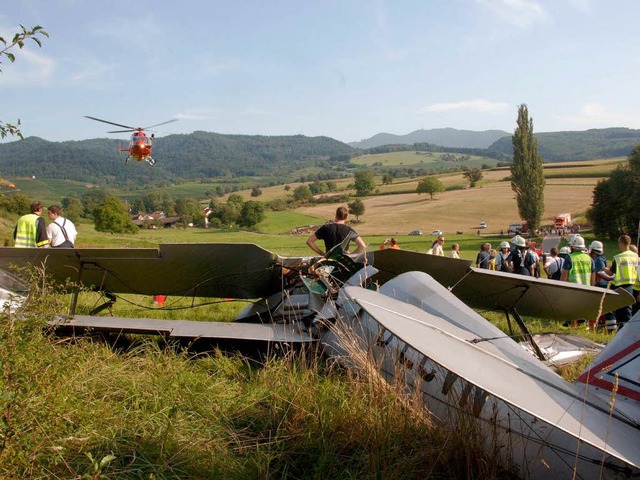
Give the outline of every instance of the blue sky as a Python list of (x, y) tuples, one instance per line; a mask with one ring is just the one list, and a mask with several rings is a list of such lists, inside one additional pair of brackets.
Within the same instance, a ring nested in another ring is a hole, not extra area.
[(0, 121), (21, 120), (23, 133), (54, 141), (123, 136), (105, 133), (111, 127), (83, 118), (86, 114), (133, 126), (145, 126), (176, 118), (180, 121), (159, 128), (163, 133), (189, 133), (197, 130), (239, 134), (328, 136), (344, 141), (356, 141), (381, 132), (404, 134), (420, 128), (450, 127), (475, 130), (500, 129), (513, 132), (518, 104), (527, 103), (537, 132), (621, 126), (640, 129), (640, 28), (640, 3), (636, 0), (361, 0), (254, 0), (222, 1), (8, 0), (0, 11), (0, 36), (9, 37), (22, 25), (41, 25), (51, 34), (40, 49), (30, 41), (24, 50), (15, 50), (16, 63), (2, 61), (0, 79)]

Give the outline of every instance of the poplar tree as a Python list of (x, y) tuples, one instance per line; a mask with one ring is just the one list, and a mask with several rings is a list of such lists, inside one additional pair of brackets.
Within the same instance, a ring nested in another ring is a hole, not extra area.
[(545, 181), (543, 171), (542, 159), (539, 155), (537, 141), (533, 133), (533, 120), (529, 116), (527, 106), (523, 103), (518, 109), (517, 126), (512, 137), (512, 141), (514, 152), (513, 163), (511, 169), (511, 186), (516, 195), (517, 207), (521, 219), (526, 221), (530, 232), (539, 229), (544, 209), (544, 193)]

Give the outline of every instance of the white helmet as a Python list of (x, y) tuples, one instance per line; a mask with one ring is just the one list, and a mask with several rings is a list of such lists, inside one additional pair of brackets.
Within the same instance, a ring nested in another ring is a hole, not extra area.
[(510, 245), (509, 242), (505, 241), (502, 241), (499, 246), (499, 249), (508, 248), (510, 249)]
[(565, 246), (566, 247), (562, 247), (559, 252), (559, 255), (569, 255), (571, 252), (569, 247)]
[(589, 248), (590, 250), (595, 251), (601, 253), (604, 251), (602, 242), (595, 240), (590, 244)]
[(526, 247), (526, 242), (524, 238), (519, 235), (517, 235), (511, 239), (511, 243), (518, 247)]
[(578, 235), (576, 235), (573, 239), (570, 246), (576, 249), (584, 249), (585, 247), (585, 243), (584, 238)]

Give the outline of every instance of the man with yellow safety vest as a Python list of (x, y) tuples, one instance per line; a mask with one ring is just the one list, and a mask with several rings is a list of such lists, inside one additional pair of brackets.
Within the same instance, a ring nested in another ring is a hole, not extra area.
[(48, 246), (49, 242), (44, 219), (40, 216), (43, 210), (43, 206), (41, 202), (36, 201), (31, 204), (31, 213), (20, 217), (14, 231), (14, 246), (20, 248), (36, 248)]
[(562, 267), (561, 280), (573, 283), (590, 286), (595, 283), (595, 272), (593, 259), (588, 254), (584, 253), (585, 247), (584, 237), (579, 236), (575, 236), (571, 243), (571, 253), (566, 257)]
[[(639, 261), (638, 254), (630, 250), (631, 240), (630, 236), (626, 235), (621, 235), (618, 240), (618, 245), (622, 253), (614, 256), (611, 268), (605, 270), (606, 273), (613, 276), (612, 285), (616, 288), (623, 288), (633, 295), (633, 289), (638, 279), (638, 267)], [(615, 311), (616, 321), (620, 329), (625, 323), (631, 319), (632, 313), (632, 305), (621, 308)]]

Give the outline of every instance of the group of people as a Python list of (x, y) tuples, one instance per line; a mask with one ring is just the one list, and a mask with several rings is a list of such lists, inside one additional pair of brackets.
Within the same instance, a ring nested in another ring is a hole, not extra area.
[(538, 277), (542, 268), (549, 279), (603, 288), (624, 288), (636, 299), (635, 305), (625, 307), (605, 315), (605, 326), (608, 331), (614, 331), (624, 325), (640, 307), (640, 278), (638, 272), (639, 262), (637, 248), (631, 244), (631, 238), (627, 235), (619, 236), (618, 243), (621, 252), (614, 256), (612, 263), (608, 266), (602, 241), (594, 240), (587, 249), (583, 236), (577, 235), (572, 239), (570, 246), (559, 249), (551, 248), (549, 256), (545, 256), (541, 259), (531, 244), (518, 235), (509, 242), (504, 241), (499, 245), (500, 252), (493, 251), (489, 243), (482, 244), (476, 260), (476, 267), (509, 272), (517, 274)]
[(41, 248), (45, 247), (64, 248), (73, 248), (77, 237), (77, 231), (74, 224), (69, 220), (62, 216), (62, 208), (58, 205), (51, 205), (47, 210), (50, 222), (47, 226), (44, 220), (41, 216), (43, 212), (44, 208), (41, 202), (37, 201), (31, 204), (30, 213), (20, 217), (14, 230), (14, 246), (20, 248)]

